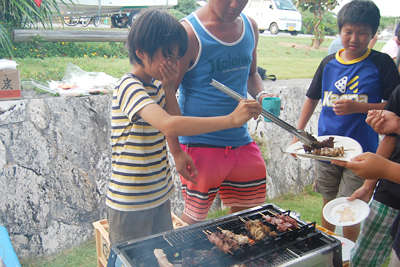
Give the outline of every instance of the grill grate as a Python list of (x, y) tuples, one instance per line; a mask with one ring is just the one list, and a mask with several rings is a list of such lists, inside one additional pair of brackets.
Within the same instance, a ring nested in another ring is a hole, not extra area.
[(269, 267), (282, 266), (283, 263), (293, 260), (301, 257), (289, 249), (285, 248), (287, 249), (281, 249), (276, 252), (251, 261), (252, 263), (251, 267), (252, 266), (267, 266)]

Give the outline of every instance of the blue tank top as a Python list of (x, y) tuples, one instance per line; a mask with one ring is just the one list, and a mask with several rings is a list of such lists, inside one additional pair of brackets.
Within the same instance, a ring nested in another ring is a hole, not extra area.
[[(179, 96), (178, 100), (181, 111), (184, 116), (208, 117), (226, 115), (232, 112), (237, 107), (238, 102), (229, 96), (210, 85), (213, 79), (224, 84), (237, 92), (247, 98), (247, 82), (252, 61), (252, 53), (255, 46), (254, 32), (250, 21), (244, 14), (240, 14), (243, 20), (243, 30), (242, 34), (238, 40), (231, 43), (227, 43), (220, 40), (207, 30), (194, 12), (183, 19), (190, 24), (199, 42), (199, 52), (196, 61), (187, 71), (182, 80), (179, 90)], [(241, 146), (250, 143), (252, 140), (247, 130), (247, 123), (244, 126), (195, 136), (187, 136), (179, 137), (180, 143), (184, 144), (191, 143), (198, 143), (221, 146)]]

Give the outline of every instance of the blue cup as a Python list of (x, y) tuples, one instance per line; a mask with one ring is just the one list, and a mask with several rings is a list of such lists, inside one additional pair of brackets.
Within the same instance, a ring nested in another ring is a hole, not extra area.
[[(262, 107), (267, 111), (273, 114), (274, 116), (279, 117), (281, 108), (281, 98), (277, 97), (266, 97), (262, 99)], [(264, 118), (266, 122), (271, 122), (269, 119), (265, 118)]]

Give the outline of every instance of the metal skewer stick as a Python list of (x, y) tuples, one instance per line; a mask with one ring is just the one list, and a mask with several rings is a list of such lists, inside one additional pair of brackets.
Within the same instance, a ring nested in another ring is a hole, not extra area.
[[(314, 142), (317, 140), (312, 140), (305, 131), (297, 129), (275, 116), (271, 113), (264, 109), (262, 109), (261, 115), (262, 115), (276, 124), (294, 135), (304, 144), (311, 147), (312, 146), (312, 142)], [(245, 97), (236, 92), (230, 88), (224, 85), (213, 79), (211, 83), (211, 85), (238, 101), (245, 99), (247, 99)]]

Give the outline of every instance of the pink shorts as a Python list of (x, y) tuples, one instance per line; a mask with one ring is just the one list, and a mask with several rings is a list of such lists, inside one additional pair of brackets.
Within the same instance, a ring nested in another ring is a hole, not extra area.
[(266, 191), (266, 168), (264, 160), (258, 147), (254, 142), (234, 149), (224, 148), (193, 147), (181, 145), (182, 149), (188, 153), (192, 158), (199, 174), (196, 180), (198, 184), (196, 185), (186, 180), (181, 176), (183, 197), (185, 201), (185, 206), (184, 213), (189, 217), (197, 221), (204, 221), (207, 216), (208, 212), (218, 192), (225, 206), (232, 207), (253, 207), (265, 203)]

